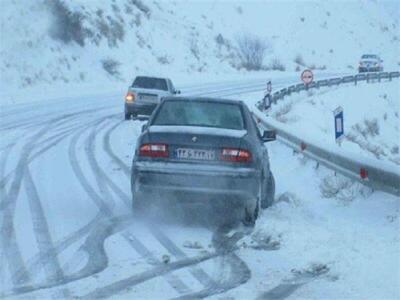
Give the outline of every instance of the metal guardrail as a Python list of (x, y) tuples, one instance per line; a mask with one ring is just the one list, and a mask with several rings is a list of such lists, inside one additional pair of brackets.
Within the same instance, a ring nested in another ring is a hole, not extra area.
[[(327, 146), (321, 147), (318, 141), (305, 140), (296, 136), (291, 133), (276, 121), (267, 119), (259, 105), (258, 110), (253, 111), (254, 116), (266, 127), (277, 131), (278, 138), (292, 148), (298, 151), (324, 165), (346, 176), (357, 180), (374, 189), (384, 191), (400, 197), (400, 168), (387, 163), (367, 158), (362, 158), (341, 148)], [(400, 77), (400, 72), (396, 71), (394, 72), (387, 72), (358, 74), (351, 76), (347, 76), (320, 80), (315, 82), (315, 85), (296, 84), (282, 89), (272, 94), (272, 103), (275, 103), (289, 94), (320, 87), (352, 83), (356, 84), (361, 81), (379, 80), (386, 79), (391, 80)]]
[(304, 90), (308, 90), (328, 86), (328, 87), (343, 84), (354, 83), (356, 86), (358, 82), (363, 81), (369, 82), (371, 80), (378, 80), (379, 83), (383, 79), (387, 79), (390, 81), (394, 78), (400, 78), (400, 71), (395, 71), (393, 72), (380, 72), (362, 73), (354, 75), (339, 77), (332, 78), (315, 81), (307, 85), (303, 83), (292, 85), (281, 89), (277, 91), (272, 94), (272, 103), (276, 104), (276, 102), (293, 93), (297, 93)]

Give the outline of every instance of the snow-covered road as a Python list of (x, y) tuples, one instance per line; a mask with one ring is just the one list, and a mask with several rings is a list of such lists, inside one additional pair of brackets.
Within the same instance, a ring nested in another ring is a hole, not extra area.
[[(139, 121), (123, 121), (123, 106), (121, 94), (74, 98), (54, 99), (32, 105), (26, 104), (3, 108), (0, 113), (0, 256), (0, 297), (23, 298), (96, 298), (157, 299), (219, 297), (220, 293), (235, 299), (282, 299), (293, 296), (316, 299), (346, 297), (358, 298), (399, 297), (400, 293), (396, 285), (399, 274), (398, 254), (400, 242), (396, 233), (399, 228), (399, 199), (382, 193), (371, 193), (354, 183), (349, 191), (356, 194), (351, 202), (341, 202), (336, 199), (321, 199), (319, 186), (322, 179), (333, 174), (324, 168), (315, 169), (314, 164), (279, 143), (269, 145), (272, 166), (277, 182), (277, 202), (270, 210), (263, 212), (253, 233), (242, 229), (226, 232), (222, 229), (183, 221), (143, 222), (132, 217), (130, 198), (130, 166), (136, 141), (143, 123)], [(260, 99), (251, 99), (252, 93), (265, 87), (265, 80), (244, 81), (213, 84), (199, 84), (182, 88), (183, 94), (223, 97), (247, 97), (250, 105)], [(275, 81), (275, 88), (295, 82), (298, 78), (290, 77)], [(377, 273), (369, 274), (364, 267), (368, 262)], [(365, 282), (370, 283), (366, 291), (358, 290), (365, 287)]]

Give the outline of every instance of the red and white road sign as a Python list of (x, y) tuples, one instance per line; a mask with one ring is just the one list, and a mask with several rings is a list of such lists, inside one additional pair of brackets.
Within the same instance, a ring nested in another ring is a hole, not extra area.
[(301, 79), (304, 83), (305, 84), (310, 84), (313, 80), (313, 74), (311, 70), (307, 69), (303, 71), (301, 75)]

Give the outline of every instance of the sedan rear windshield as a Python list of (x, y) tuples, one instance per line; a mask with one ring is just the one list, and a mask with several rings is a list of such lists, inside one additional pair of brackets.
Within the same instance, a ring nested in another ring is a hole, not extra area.
[(151, 125), (163, 125), (192, 126), (211, 127), (231, 129), (240, 130), (244, 129), (244, 121), (241, 107), (239, 105), (227, 103), (222, 103), (199, 101), (166, 101), (161, 107)]
[(168, 87), (165, 79), (158, 78), (144, 77), (137, 77), (134, 81), (132, 85), (132, 87), (148, 89), (152, 89), (163, 90), (167, 91)]

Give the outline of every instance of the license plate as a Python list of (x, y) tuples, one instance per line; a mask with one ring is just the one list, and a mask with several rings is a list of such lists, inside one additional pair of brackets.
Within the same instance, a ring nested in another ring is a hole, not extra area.
[(141, 100), (146, 101), (156, 101), (157, 99), (157, 97), (145, 95), (141, 95), (140, 98)]
[(179, 148), (175, 150), (175, 154), (176, 158), (181, 159), (206, 160), (215, 160), (215, 151), (211, 150), (194, 149), (184, 148)]

